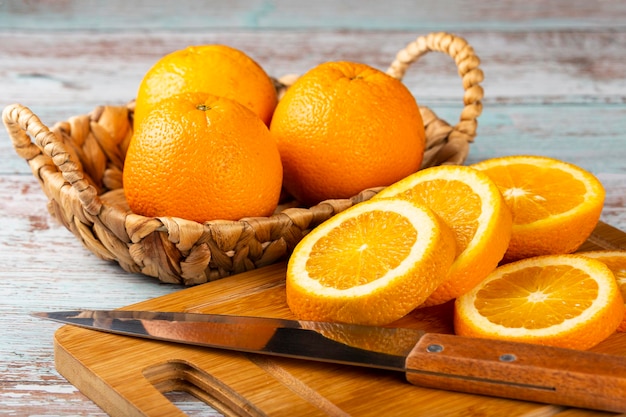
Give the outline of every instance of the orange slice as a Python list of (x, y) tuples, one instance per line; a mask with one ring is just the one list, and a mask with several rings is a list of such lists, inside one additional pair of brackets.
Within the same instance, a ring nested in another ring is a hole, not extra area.
[(431, 210), (397, 199), (365, 201), (339, 213), (315, 228), (298, 243), (289, 259), (286, 280), (286, 296), (288, 306), (297, 317), (304, 320), (341, 322), (374, 325), (388, 324), (406, 315), (424, 301), (444, 279), (456, 253), (456, 249), (453, 234)]
[(549, 255), (525, 259), (499, 267), (475, 288), (455, 301), (454, 325), (456, 334), (467, 336), (500, 339), (586, 350), (599, 343), (615, 332), (624, 315), (624, 302), (611, 270), (600, 261), (583, 256), (567, 255)]
[(510, 245), (503, 259), (507, 262), (538, 255), (573, 253), (590, 235), (597, 224), (603, 207), (605, 192), (599, 180), (592, 174), (574, 165), (551, 158), (539, 156), (510, 156), (491, 159), (472, 165), (473, 168), (483, 171), (496, 183), (513, 214), (513, 230)]
[(423, 304), (423, 306), (442, 304), (459, 296), (470, 290), (496, 268), (508, 246), (511, 233), (511, 215), (498, 189), (488, 176), (481, 172), (465, 166), (445, 165), (424, 169), (382, 190), (374, 199), (379, 199), (393, 197), (428, 206), (445, 221), (455, 234), (458, 255), (451, 268), (446, 279)]
[[(626, 301), (626, 250), (599, 250), (597, 251), (578, 252), (577, 254), (596, 259), (607, 265), (614, 275), (622, 296)], [(626, 307), (625, 309), (624, 316), (617, 330), (620, 332), (626, 332)]]

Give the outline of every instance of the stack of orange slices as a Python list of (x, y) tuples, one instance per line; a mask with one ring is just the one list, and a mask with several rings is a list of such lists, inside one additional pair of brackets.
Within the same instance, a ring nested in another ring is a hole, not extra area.
[(287, 302), (292, 311), (302, 319), (320, 321), (337, 321), (350, 323), (380, 325), (387, 324), (404, 316), (421, 304), (443, 281), (456, 255), (455, 239), (452, 232), (435, 213), (426, 207), (414, 205), (399, 199), (384, 200), (370, 200), (354, 206), (340, 213), (313, 230), (300, 241), (289, 261), (286, 280)]
[[(301, 319), (380, 325), (389, 324), (416, 308), (454, 302), (454, 331), (460, 335), (511, 340), (588, 350), (618, 330), (626, 330), (626, 309), (622, 292), (626, 293), (626, 251), (602, 251), (573, 254), (591, 234), (599, 220), (604, 201), (604, 189), (595, 176), (577, 166), (551, 158), (538, 156), (511, 156), (490, 159), (471, 166), (442, 166), (424, 169), (384, 189), (370, 201), (358, 204), (317, 227), (299, 243), (289, 260), (287, 276), (287, 302), (292, 311)], [(449, 244), (444, 244), (446, 231), (452, 232), (456, 253), (451, 257)]]
[(375, 198), (396, 197), (431, 208), (454, 231), (458, 250), (457, 256), (444, 281), (429, 297), (423, 305), (427, 306), (445, 303), (468, 291), (484, 279), (498, 264), (507, 249), (511, 236), (511, 214), (495, 184), (482, 172), (463, 166), (444, 165), (420, 171), (381, 191)]

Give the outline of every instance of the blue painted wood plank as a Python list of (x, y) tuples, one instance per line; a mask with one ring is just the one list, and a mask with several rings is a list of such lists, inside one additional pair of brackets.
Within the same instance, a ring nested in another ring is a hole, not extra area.
[[(527, 153), (554, 156), (582, 166), (597, 175), (608, 191), (601, 219), (626, 231), (626, 60), (626, 2), (577, 0), (478, 1), (460, 0), (419, 1), (401, 0), (294, 1), (290, 0), (175, 1), (65, 0), (60, 2), (9, 0), (0, 2), (0, 107), (15, 101), (31, 106), (47, 124), (89, 111), (98, 104), (121, 104), (130, 99), (142, 75), (160, 55), (193, 43), (228, 43), (250, 52), (273, 75), (303, 71), (327, 59), (357, 59), (384, 70), (397, 51), (416, 36), (443, 29), (465, 36), (480, 56), (485, 74), (484, 112), (479, 119), (478, 136), (471, 149), (468, 163), (500, 155)], [(47, 214), (45, 197), (24, 161), (15, 154), (4, 130), (0, 128), (0, 303), (5, 313), (0, 321), (0, 408), (7, 414), (98, 416), (105, 415), (54, 370), (52, 343), (54, 326), (45, 326), (27, 315), (33, 310), (84, 307), (118, 307), (175, 291), (179, 287), (156, 284), (154, 279), (124, 272), (116, 264), (99, 260)], [(461, 85), (450, 58), (428, 55), (412, 67), (404, 80), (421, 104), (430, 106), (444, 119), (454, 124), (461, 107)]]
[(385, 0), (328, 0), (304, 1), (282, 0), (238, 0), (234, 1), (212, 0), (205, 1), (183, 0), (172, 2), (109, 0), (105, 2), (97, 0), (72, 0), (60, 2), (41, 2), (11, 0), (0, 3), (0, 29), (52, 30), (67, 29), (98, 30), (134, 30), (157, 29), (182, 30), (213, 29), (251, 29), (255, 30), (278, 29), (301, 30), (305, 29), (326, 30), (413, 30), (430, 31), (453, 30), (510, 31), (561, 30), (626, 29), (626, 5), (620, 1), (557, 0), (503, 1), (440, 0), (435, 1)]

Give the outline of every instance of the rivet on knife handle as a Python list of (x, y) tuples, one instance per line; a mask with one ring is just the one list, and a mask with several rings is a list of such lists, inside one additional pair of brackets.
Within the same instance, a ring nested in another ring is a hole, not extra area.
[(474, 339), (442, 334), (425, 334), (406, 359), (407, 380), (416, 385), (427, 387), (546, 403), (626, 413), (626, 361), (623, 357), (537, 345), (523, 344), (484, 339)]

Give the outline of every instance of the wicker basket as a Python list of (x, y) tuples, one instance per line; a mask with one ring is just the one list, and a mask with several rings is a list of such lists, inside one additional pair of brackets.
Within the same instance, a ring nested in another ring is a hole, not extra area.
[[(3, 120), (17, 153), (27, 161), (49, 200), (48, 207), (50, 213), (79, 238), (86, 247), (102, 259), (116, 261), (125, 270), (158, 278), (162, 282), (195, 285), (271, 264), (287, 257), (299, 240), (312, 228), (339, 212), (376, 194), (381, 188), (365, 190), (350, 199), (330, 200), (309, 208), (293, 207), (289, 204), (283, 205), (272, 216), (265, 218), (246, 218), (239, 221), (212, 221), (203, 224), (183, 219), (170, 217), (150, 218), (131, 213), (124, 199), (122, 187), (122, 172), (125, 154), (132, 132), (133, 106), (131, 102), (128, 106), (100, 106), (87, 115), (75, 116), (48, 129), (28, 108), (17, 104), (9, 106), (3, 111)], [(399, 52), (387, 72), (400, 80), (409, 66), (425, 53), (435, 51), (446, 53), (454, 59), (465, 90), (464, 105), (458, 125), (452, 126), (440, 119), (428, 108), (420, 107), (426, 128), (427, 147), (422, 167), (444, 164), (463, 164), (476, 132), (477, 120), (481, 110), (483, 72), (478, 68), (479, 60), (465, 40), (447, 33), (434, 33), (416, 39)], [(280, 96), (294, 78), (286, 76), (276, 82)]]

